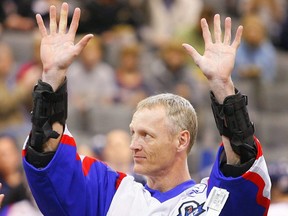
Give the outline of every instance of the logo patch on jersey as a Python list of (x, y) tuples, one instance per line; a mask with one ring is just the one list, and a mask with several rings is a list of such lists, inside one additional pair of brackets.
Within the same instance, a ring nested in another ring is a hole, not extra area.
[(203, 208), (204, 203), (200, 204), (194, 201), (189, 201), (185, 202), (180, 206), (178, 210), (178, 215), (176, 216), (198, 216), (202, 214), (202, 213), (206, 211)]
[(197, 196), (195, 195), (200, 194), (206, 192), (207, 185), (206, 184), (200, 183), (201, 184), (197, 184), (193, 186), (190, 193), (188, 194), (191, 196)]

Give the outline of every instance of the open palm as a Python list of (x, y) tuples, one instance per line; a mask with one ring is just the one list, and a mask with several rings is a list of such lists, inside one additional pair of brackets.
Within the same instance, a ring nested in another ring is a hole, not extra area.
[(70, 27), (67, 32), (68, 3), (63, 3), (61, 8), (59, 25), (57, 25), (56, 12), (56, 7), (51, 5), (50, 10), (50, 14), (49, 33), (48, 33), (43, 21), (41, 15), (37, 14), (36, 18), (40, 33), (42, 37), (41, 44), (40, 53), (43, 66), (44, 75), (50, 76), (54, 80), (62, 80), (66, 75), (66, 71), (69, 66), (73, 61), (79, 54), (86, 45), (93, 35), (89, 34), (85, 36), (75, 45), (74, 44), (75, 37), (77, 30), (79, 22), (80, 16), (80, 9), (78, 8), (75, 9)]
[(205, 19), (201, 19), (201, 24), (205, 46), (205, 51), (203, 57), (191, 46), (187, 44), (183, 44), (183, 45), (207, 78), (209, 80), (222, 80), (224, 81), (230, 79), (231, 74), (235, 61), (236, 51), (240, 44), (243, 27), (241, 26), (238, 27), (234, 41), (233, 41), (231, 45), (231, 19), (226, 17), (225, 22), (225, 31), (224, 36), (222, 41), (222, 34), (220, 21), (220, 17), (217, 13), (214, 18), (214, 34), (215, 40), (213, 41), (208, 25)]

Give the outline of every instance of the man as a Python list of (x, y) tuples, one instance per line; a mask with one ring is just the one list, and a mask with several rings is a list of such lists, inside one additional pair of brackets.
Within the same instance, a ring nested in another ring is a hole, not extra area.
[(247, 112), (247, 98), (234, 88), (231, 77), (236, 51), (240, 43), (242, 27), (238, 28), (235, 39), (231, 45), (231, 18), (225, 19), (225, 30), (223, 43), (219, 15), (215, 15), (214, 24), (215, 43), (213, 42), (205, 18), (201, 22), (206, 49), (203, 57), (192, 47), (186, 44), (183, 45), (208, 79), (211, 90), (212, 107), (216, 122), (223, 141), (210, 177), (197, 184), (190, 178), (187, 162), (187, 156), (195, 140), (197, 132), (197, 119), (195, 111), (190, 103), (183, 98), (172, 94), (163, 94), (150, 97), (139, 103), (130, 125), (132, 139), (130, 147), (134, 158), (134, 171), (147, 177), (146, 187), (134, 182), (133, 177), (113, 170), (101, 162), (94, 159), (77, 155), (75, 141), (65, 125), (67, 114), (66, 72), (73, 59), (79, 54), (92, 36), (91, 34), (86, 35), (74, 46), (74, 39), (80, 15), (80, 8), (75, 9), (70, 29), (66, 33), (68, 5), (64, 2), (61, 9), (59, 25), (56, 24), (56, 7), (50, 6), (50, 33), (48, 34), (40, 15), (36, 16), (39, 29), (42, 35), (41, 56), (43, 64), (43, 76), (34, 90), (34, 106), (32, 114), (32, 130), (23, 152), (23, 162), (30, 187), (38, 205), (44, 215), (140, 215), (180, 215), (267, 215), (270, 199), (270, 181), (259, 141), (253, 137), (254, 129)]

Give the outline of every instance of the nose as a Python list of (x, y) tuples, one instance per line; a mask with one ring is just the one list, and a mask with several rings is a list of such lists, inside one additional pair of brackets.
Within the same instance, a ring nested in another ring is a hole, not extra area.
[(129, 146), (131, 150), (135, 150), (133, 151), (137, 150), (141, 150), (142, 148), (141, 142), (140, 139), (135, 136), (133, 137), (132, 137), (130, 146)]

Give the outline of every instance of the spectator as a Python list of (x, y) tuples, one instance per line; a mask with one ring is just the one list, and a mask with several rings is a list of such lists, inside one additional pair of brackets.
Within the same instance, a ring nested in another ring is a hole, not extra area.
[(138, 102), (152, 93), (144, 77), (139, 64), (141, 56), (140, 55), (141, 50), (139, 44), (133, 44), (131, 45), (124, 45), (120, 51), (119, 56), (119, 63), (116, 69), (116, 75), (115, 79), (117, 87), (118, 88), (115, 95), (115, 102), (133, 107), (135, 107)]
[(162, 45), (166, 43), (178, 34), (188, 28), (195, 26), (199, 18), (200, 12), (203, 5), (202, 0), (148, 0), (147, 3), (149, 17), (150, 19), (146, 30), (142, 32), (143, 36), (147, 43), (157, 48), (161, 47)]
[(130, 146), (131, 141), (130, 134), (123, 130), (120, 130), (116, 129), (111, 131), (107, 134), (106, 141), (106, 143), (103, 150), (103, 161), (105, 162), (115, 170), (134, 176), (135, 180), (136, 181), (141, 183), (145, 186), (146, 181), (144, 177), (133, 172), (133, 162), (132, 153), (129, 146)]
[(103, 50), (101, 39), (99, 37), (95, 36), (89, 43), (85, 48), (81, 54), (78, 61), (73, 64), (70, 68), (68, 88), (71, 90), (69, 95), (70, 99), (69, 108), (71, 117), (71, 121), (78, 122), (75, 129), (82, 130), (89, 130), (89, 119), (85, 117), (87, 117), (90, 111), (96, 104), (99, 106), (103, 106), (112, 104), (116, 89), (114, 81), (115, 73), (112, 67), (106, 63), (102, 60)]
[(0, 21), (5, 29), (17, 30), (22, 31), (27, 31), (31, 30), (35, 27), (35, 23), (34, 18), (35, 15), (32, 9), (32, 2), (34, 1), (18, 0), (2, 0), (0, 4)]
[(24, 178), (23, 171), (21, 165), (21, 156), (20, 152), (17, 147), (17, 142), (15, 138), (10, 135), (6, 134), (0, 134), (0, 181), (2, 184), (2, 189), (0, 189), (0, 193), (5, 195), (0, 211), (0, 215), (5, 215), (9, 216), (18, 215), (21, 211), (21, 215), (29, 216), (40, 215), (33, 204), (33, 200)]
[(200, 103), (201, 93), (201, 89), (195, 79), (192, 71), (188, 64), (188, 59), (186, 53), (183, 49), (181, 45), (178, 41), (173, 41), (171, 40), (164, 44), (160, 52), (160, 58), (155, 60), (150, 67), (149, 77), (149, 81), (153, 87), (154, 92), (159, 93), (170, 92), (182, 96), (192, 102), (197, 107)]
[(242, 79), (259, 79), (265, 82), (273, 82), (276, 76), (276, 50), (271, 41), (267, 36), (266, 31), (264, 24), (258, 15), (254, 14), (250, 14), (243, 17), (241, 21), (243, 26), (244, 26), (243, 39), (237, 53), (235, 65), (235, 73), (234, 71), (235, 78)]
[(268, 166), (272, 184), (271, 193), (271, 203), (270, 208), (268, 214), (268, 216), (286, 216), (288, 211), (288, 163), (286, 162), (275, 162), (277, 163), (272, 163)]
[(256, 14), (259, 16), (263, 23), (267, 31), (267, 35), (271, 40), (276, 42), (279, 38), (280, 31), (281, 27), (281, 23), (283, 22), (285, 11), (284, 7), (285, 9), (284, 3), (285, 5), (285, 0), (246, 0), (246, 4), (241, 4), (245, 7), (241, 8), (242, 12), (242, 16), (244, 16), (248, 14)]
[[(33, 54), (32, 59), (29, 60), (29, 61), (22, 64), (17, 72), (16, 77), (16, 84), (21, 84), (22, 81), (32, 79), (30, 80), (35, 80), (35, 84), (40, 77), (41, 77), (42, 69), (42, 65), (40, 57), (40, 42), (41, 44), (40, 36), (38, 32), (34, 32), (33, 39)], [(28, 99), (23, 103), (26, 109), (26, 112), (30, 114), (30, 113), (32, 109), (32, 96), (30, 93), (30, 98), (26, 98)]]
[(0, 96), (1, 100), (0, 113), (0, 131), (9, 131), (16, 134), (16, 135), (23, 136), (23, 132), (29, 131), (30, 127), (26, 124), (27, 122), (25, 113), (23, 110), (23, 104), (31, 100), (31, 91), (35, 85), (37, 81), (37, 77), (31, 76), (26, 76), (21, 79), (16, 85), (14, 81), (8, 80), (10, 79), (14, 62), (13, 54), (10, 47), (6, 43), (1, 43), (0, 46)]

